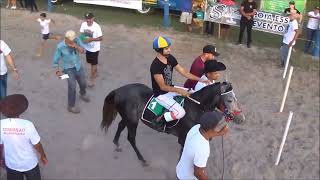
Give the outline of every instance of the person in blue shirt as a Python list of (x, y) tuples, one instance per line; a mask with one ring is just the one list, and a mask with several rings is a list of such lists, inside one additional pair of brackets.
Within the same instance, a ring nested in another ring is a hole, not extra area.
[[(89, 102), (90, 100), (86, 93), (86, 86), (87, 86), (86, 82), (84, 69), (82, 68), (79, 53), (84, 53), (83, 45), (80, 39), (76, 37), (76, 32), (70, 30), (65, 33), (65, 39), (58, 44), (54, 53), (53, 60), (53, 67), (56, 68), (56, 74), (59, 78), (62, 74), (66, 74), (70, 77), (67, 79), (68, 83), (68, 111), (74, 113), (80, 113), (80, 109), (75, 106), (76, 94), (76, 81), (78, 82), (80, 89), (80, 98), (86, 102)], [(61, 59), (61, 63), (59, 63), (60, 61)]]

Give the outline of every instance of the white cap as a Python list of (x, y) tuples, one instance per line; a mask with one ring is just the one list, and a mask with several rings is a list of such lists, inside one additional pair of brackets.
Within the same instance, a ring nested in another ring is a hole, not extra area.
[(72, 30), (68, 30), (65, 34), (65, 38), (66, 38), (72, 41), (76, 38), (76, 33)]

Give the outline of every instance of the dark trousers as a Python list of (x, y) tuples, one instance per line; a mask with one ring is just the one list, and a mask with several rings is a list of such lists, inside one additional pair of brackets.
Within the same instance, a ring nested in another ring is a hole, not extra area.
[(315, 30), (307, 28), (306, 31), (306, 35), (307, 41), (305, 43), (304, 52), (307, 53), (308, 53), (312, 43), (313, 39), (315, 36), (317, 30)]
[(63, 70), (63, 72), (69, 76), (68, 81), (67, 79), (68, 85), (68, 105), (69, 107), (73, 107), (75, 106), (76, 98), (76, 82), (78, 82), (80, 90), (80, 95), (85, 95), (86, 93), (86, 81), (84, 69), (81, 67), (79, 71), (76, 70), (76, 68), (71, 68)]
[(203, 26), (204, 32), (205, 34), (209, 34), (213, 35), (214, 31), (214, 23), (209, 21), (204, 21), (204, 28)]
[(39, 170), (39, 165), (36, 166), (36, 167), (29, 171), (23, 172), (16, 171), (8, 168), (9, 167), (6, 167), (7, 175), (7, 180), (24, 180), (24, 176), (26, 176), (27, 180), (41, 180), (40, 169)]
[(4, 99), (7, 95), (7, 83), (8, 75), (7, 73), (3, 75), (0, 75), (0, 100)]
[(28, 5), (30, 6), (31, 10), (32, 13), (34, 11), (34, 7), (37, 12), (38, 10), (38, 9), (35, 1), (37, 0), (27, 0), (29, 1)]
[(247, 28), (247, 45), (250, 45), (252, 41), (252, 34), (253, 20), (246, 20), (242, 18), (241, 17), (240, 24), (240, 31), (239, 36), (238, 43), (242, 43), (243, 35), (245, 29)]
[(19, 0), (19, 5), (20, 3), (21, 8), (25, 8), (26, 6), (26, 0), (24, 0), (24, 4), (23, 1), (23, 0)]

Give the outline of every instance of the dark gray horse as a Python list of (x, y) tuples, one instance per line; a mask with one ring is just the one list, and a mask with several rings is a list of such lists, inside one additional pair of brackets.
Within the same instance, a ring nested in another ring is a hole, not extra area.
[[(136, 142), (135, 140), (137, 127), (144, 108), (149, 99), (153, 94), (150, 88), (142, 84), (129, 84), (114, 90), (107, 95), (104, 101), (103, 112), (103, 119), (101, 123), (101, 128), (107, 130), (115, 119), (118, 112), (122, 118), (118, 125), (118, 128), (113, 141), (117, 148), (117, 151), (121, 151), (118, 141), (122, 131), (127, 127), (128, 133), (128, 140), (137, 154), (139, 160), (145, 165), (148, 165), (136, 146)], [(226, 116), (228, 118), (239, 124), (243, 122), (245, 118), (241, 110), (238, 105), (237, 100), (233, 92), (231, 83), (223, 82), (225, 83), (217, 83), (207, 86), (191, 95), (190, 97), (200, 102), (200, 105), (187, 98), (185, 100), (184, 106), (186, 113), (179, 123), (171, 129), (168, 133), (172, 134), (178, 137), (179, 144), (183, 147), (186, 136), (191, 127), (193, 127), (204, 112), (212, 111), (216, 108), (220, 109)], [(143, 121), (145, 124), (153, 129), (156, 129), (153, 124)]]

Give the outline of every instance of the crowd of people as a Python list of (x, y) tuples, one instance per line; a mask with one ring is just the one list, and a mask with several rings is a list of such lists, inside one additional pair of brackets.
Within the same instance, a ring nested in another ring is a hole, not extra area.
[[(24, 175), (28, 179), (41, 179), (38, 159), (36, 151), (40, 156), (40, 160), (44, 165), (48, 163), (44, 150), (40, 142), (40, 137), (32, 122), (19, 117), (23, 112), (27, 110), (28, 104), (27, 98), (21, 94), (14, 94), (7, 96), (7, 65), (11, 67), (15, 79), (19, 78), (18, 69), (12, 57), (11, 50), (7, 44), (1, 40), (1, 86), (0, 113), (3, 119), (1, 121), (1, 133), (0, 150), (2, 155), (0, 161), (7, 171), (7, 180), (23, 179)], [(182, 118), (185, 113), (184, 109), (179, 104), (175, 103), (174, 97), (178, 95), (187, 96), (191, 95), (187, 88), (199, 90), (205, 86), (214, 83), (220, 76), (219, 72), (226, 69), (224, 64), (213, 59), (220, 54), (213, 45), (206, 45), (203, 49), (203, 54), (196, 58), (191, 68), (190, 72), (182, 67), (171, 53), (171, 42), (167, 37), (161, 36), (157, 36), (153, 43), (153, 49), (156, 51), (157, 55), (150, 67), (151, 78), (153, 91), (157, 101), (170, 111), (159, 117), (159, 121), (165, 121), (167, 122)], [(63, 39), (58, 43), (53, 56), (52, 62), (57, 77), (62, 78), (63, 75), (67, 75), (68, 93), (68, 103), (67, 110), (72, 113), (80, 113), (80, 109), (75, 105), (76, 97), (76, 82), (78, 82), (80, 89), (80, 98), (86, 102), (90, 102), (90, 99), (86, 92), (87, 87), (87, 83), (84, 69), (80, 59), (79, 53), (86, 53), (86, 59), (91, 67), (90, 80), (93, 81), (92, 87), (97, 74), (98, 57), (100, 49), (100, 42), (102, 39), (102, 33), (100, 25), (95, 22), (93, 13), (87, 13), (79, 31), (80, 35), (79, 37), (75, 31), (71, 30), (66, 31)], [(216, 112), (201, 119), (199, 127), (191, 131), (203, 137), (203, 141), (208, 144), (210, 138), (215, 136), (224, 135), (227, 131), (226, 127), (218, 131), (214, 130), (218, 123), (222, 119), (223, 113)], [(48, 39), (54, 39), (58, 40), (61, 38), (50, 33), (49, 24), (54, 21), (47, 17), (46, 13), (41, 13), (38, 19), (41, 29), (42, 41), (40, 49), (42, 54), (45, 43)], [(172, 74), (173, 69), (177, 70), (180, 74), (187, 78), (186, 88), (172, 86)], [(197, 165), (201, 168), (205, 167), (206, 158), (202, 159), (202, 163)], [(186, 142), (197, 143), (197, 141), (190, 137)], [(176, 167), (186, 168), (187, 165), (183, 162)], [(186, 158), (182, 161), (190, 161), (190, 158)], [(191, 85), (188, 85), (188, 81), (191, 81)], [(182, 175), (179, 171), (178, 177)], [(189, 151), (189, 147), (184, 151)], [(197, 153), (193, 156), (199, 156)], [(204, 176), (203, 173), (198, 176)], [(157, 120), (156, 123), (160, 124)]]
[[(32, 122), (19, 117), (28, 107), (28, 100), (23, 94), (14, 94), (7, 96), (7, 88), (8, 72), (11, 68), (13, 78), (19, 80), (19, 73), (18, 68), (13, 59), (10, 47), (2, 40), (0, 40), (1, 45), (0, 48), (0, 112), (1, 121), (0, 132), (0, 167), (5, 167), (8, 180), (23, 180), (24, 176), (29, 180), (41, 180), (37, 151), (39, 153), (41, 162), (45, 165), (48, 163), (44, 150), (40, 142), (40, 137)], [(77, 36), (76, 32), (72, 30), (66, 31), (63, 40), (59, 42), (53, 55), (52, 65), (58, 78), (62, 78), (62, 75), (67, 75), (68, 93), (68, 103), (67, 110), (72, 113), (80, 113), (80, 108), (75, 106), (76, 96), (76, 82), (78, 82), (80, 89), (80, 98), (86, 102), (90, 102), (90, 99), (86, 92), (87, 84), (84, 68), (81, 64), (79, 53), (86, 53), (86, 60), (91, 66), (90, 83), (89, 87), (93, 87), (97, 73), (98, 57), (100, 49), (100, 41), (102, 41), (102, 33), (100, 25), (94, 21), (94, 16), (91, 12), (85, 15), (85, 20), (79, 29), (81, 36)], [(36, 54), (37, 56), (41, 56), (45, 47), (46, 41), (49, 39), (61, 40), (61, 37), (50, 33), (49, 24), (55, 21), (47, 17), (46, 13), (41, 13), (37, 21), (40, 25), (42, 39), (40, 47)]]
[[(20, 8), (21, 10), (30, 8), (30, 11), (33, 12), (38, 12), (38, 7), (36, 3), (36, 0), (19, 0)], [(17, 0), (7, 0), (7, 3), (6, 8), (11, 8), (9, 9), (16, 10), (17, 8)]]
[[(295, 19), (299, 26), (296, 32), (296, 36), (292, 36), (290, 40), (287, 40), (288, 36), (292, 34), (292, 30), (289, 28), (285, 31), (284, 38), (281, 48), (281, 67), (283, 63), (282, 58), (285, 58), (283, 54), (287, 53), (288, 49), (286, 45), (289, 45), (290, 42), (286, 42), (295, 40), (301, 35), (301, 29), (300, 25), (303, 18), (308, 18), (308, 22), (304, 31), (304, 36), (303, 40), (305, 40), (304, 53), (309, 54), (311, 53), (311, 47), (316, 45), (312, 42), (314, 42), (316, 34), (316, 31), (320, 29), (319, 26), (320, 17), (319, 12), (319, 6), (314, 7), (314, 9), (306, 14), (306, 17), (303, 17), (300, 12), (296, 7), (294, 1), (290, 1), (287, 8), (284, 8), (283, 15), (289, 17), (291, 22), (289, 23), (288, 27), (292, 27), (292, 24), (296, 24), (293, 19)], [(257, 11), (257, 4), (255, 0), (243, 0), (241, 4), (239, 4), (239, 14), (241, 15), (240, 24), (240, 29), (238, 38), (237, 45), (241, 45), (245, 29), (247, 32), (247, 47), (250, 48), (252, 44), (252, 30), (254, 23), (254, 16)], [(192, 27), (199, 25), (197, 13), (198, 13), (199, 9), (203, 12), (205, 11), (205, 1), (189, 0), (185, 0), (182, 4), (180, 22), (186, 24), (186, 29), (190, 32), (192, 31)], [(200, 17), (204, 24), (200, 26), (203, 27), (203, 32), (207, 34), (213, 34), (214, 24), (216, 23), (204, 20), (203, 16)], [(222, 39), (227, 39), (229, 34), (230, 25), (223, 24), (219, 24), (220, 28), (220, 34)], [(233, 0), (218, 0), (215, 2), (223, 4), (227, 6), (232, 6), (237, 3)], [(291, 46), (295, 44), (296, 43), (292, 43)]]

